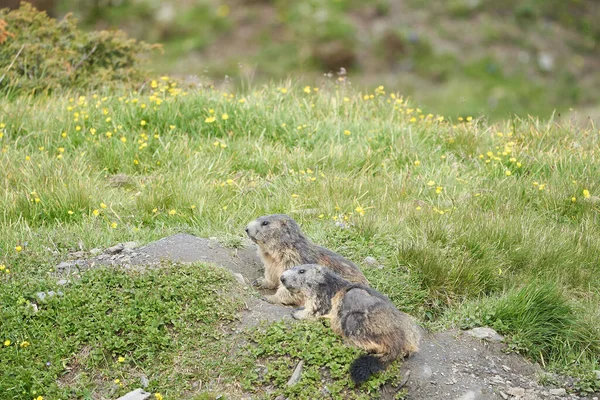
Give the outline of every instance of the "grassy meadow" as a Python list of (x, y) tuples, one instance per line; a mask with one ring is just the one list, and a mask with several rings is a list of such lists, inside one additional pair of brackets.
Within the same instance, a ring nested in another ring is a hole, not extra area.
[[(346, 362), (357, 354), (317, 324), (300, 324), (292, 329), (276, 324), (246, 339), (251, 345), (243, 357), (233, 360), (227, 356), (235, 345), (227, 336), (242, 305), (224, 290), (234, 285), (229, 277), (210, 266), (171, 266), (145, 273), (98, 269), (59, 289), (54, 268), (69, 252), (102, 248), (124, 241), (146, 243), (179, 231), (231, 240), (243, 237), (245, 224), (261, 214), (290, 213), (314, 241), (337, 251), (358, 263), (372, 284), (431, 329), (488, 325), (508, 336), (509, 347), (549, 368), (577, 376), (579, 390), (599, 390), (593, 370), (600, 369), (600, 133), (597, 128), (530, 119), (514, 119), (492, 125), (483, 119), (437, 115), (380, 86), (368, 92), (356, 92), (345, 81), (332, 79), (314, 87), (290, 81), (230, 93), (212, 89), (186, 89), (166, 76), (149, 82), (141, 92), (119, 90), (16, 97), (0, 104), (0, 166), (3, 189), (0, 193), (0, 351), (0, 397), (12, 399), (94, 398), (99, 392), (108, 397), (138, 388), (140, 374), (147, 374), (156, 398), (210, 397), (204, 390), (229, 393), (269, 384), (292, 398), (314, 395), (309, 384), (298, 394), (284, 387), (289, 374), (243, 377), (259, 359), (287, 350), (302, 353), (285, 339), (304, 335), (316, 343), (333, 343), (331, 359), (325, 359), (316, 347), (307, 380), (318, 383), (319, 366), (327, 364), (337, 385), (332, 396), (364, 398), (392, 374), (373, 379), (369, 386), (350, 393), (344, 392)], [(35, 314), (29, 305), (38, 291), (62, 290), (65, 294), (51, 299)], [(362, 262), (370, 255), (385, 267), (373, 269)], [(190, 388), (191, 378), (201, 382)]]

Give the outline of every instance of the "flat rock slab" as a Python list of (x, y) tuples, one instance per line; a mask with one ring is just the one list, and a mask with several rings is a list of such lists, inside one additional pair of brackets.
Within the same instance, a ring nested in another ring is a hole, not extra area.
[(173, 262), (203, 262), (215, 264), (240, 274), (250, 283), (263, 275), (263, 268), (262, 263), (257, 254), (257, 248), (252, 244), (239, 249), (225, 248), (216, 241), (181, 233), (161, 239), (134, 250), (135, 254), (129, 262), (133, 265), (148, 264), (166, 261)]

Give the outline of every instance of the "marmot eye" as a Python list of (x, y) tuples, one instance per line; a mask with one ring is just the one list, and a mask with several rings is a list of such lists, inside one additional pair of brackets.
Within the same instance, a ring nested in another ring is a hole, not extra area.
[(265, 226), (269, 225), (269, 221), (264, 221), (263, 220), (262, 225)]
[(305, 270), (304, 269), (300, 269), (298, 272), (300, 273), (298, 274), (304, 274), (305, 272)]

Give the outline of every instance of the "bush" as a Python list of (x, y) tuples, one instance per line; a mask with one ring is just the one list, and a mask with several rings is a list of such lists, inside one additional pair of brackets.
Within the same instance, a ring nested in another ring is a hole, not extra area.
[(77, 27), (75, 20), (69, 15), (60, 21), (48, 17), (45, 12), (41, 12), (28, 3), (22, 3), (19, 9), (11, 11), (7, 9), (0, 10), (0, 36), (5, 40), (0, 49), (0, 93), (34, 93), (64, 88), (95, 88), (103, 86), (140, 83), (144, 76), (140, 63), (140, 55), (159, 47), (128, 38), (122, 31), (81, 32)]

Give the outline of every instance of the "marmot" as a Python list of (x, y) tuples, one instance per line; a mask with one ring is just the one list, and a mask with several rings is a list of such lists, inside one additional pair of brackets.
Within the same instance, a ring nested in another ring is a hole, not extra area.
[(319, 264), (327, 267), (339, 274), (349, 281), (368, 285), (368, 281), (356, 265), (342, 256), (311, 242), (302, 232), (299, 226), (290, 216), (282, 214), (275, 214), (260, 217), (249, 223), (245, 229), (250, 239), (258, 245), (258, 253), (264, 264), (265, 270), (264, 278), (258, 279), (255, 284), (264, 289), (277, 290), (276, 294), (264, 297), (270, 302), (291, 305), (302, 305), (303, 299), (300, 293), (293, 295), (280, 283), (280, 276), (284, 271), (297, 265), (306, 264)]
[(294, 318), (301, 319), (315, 317), (329, 318), (334, 332), (342, 336), (350, 343), (370, 353), (359, 356), (350, 367), (351, 378), (357, 385), (365, 382), (373, 374), (383, 370), (399, 356), (406, 357), (419, 350), (419, 343), (421, 339), (421, 329), (409, 315), (399, 311), (386, 296), (369, 287), (350, 282), (322, 266), (313, 264), (297, 266), (284, 272), (280, 279), (283, 285), (292, 293), (301, 292), (305, 297), (305, 308), (293, 313)]

